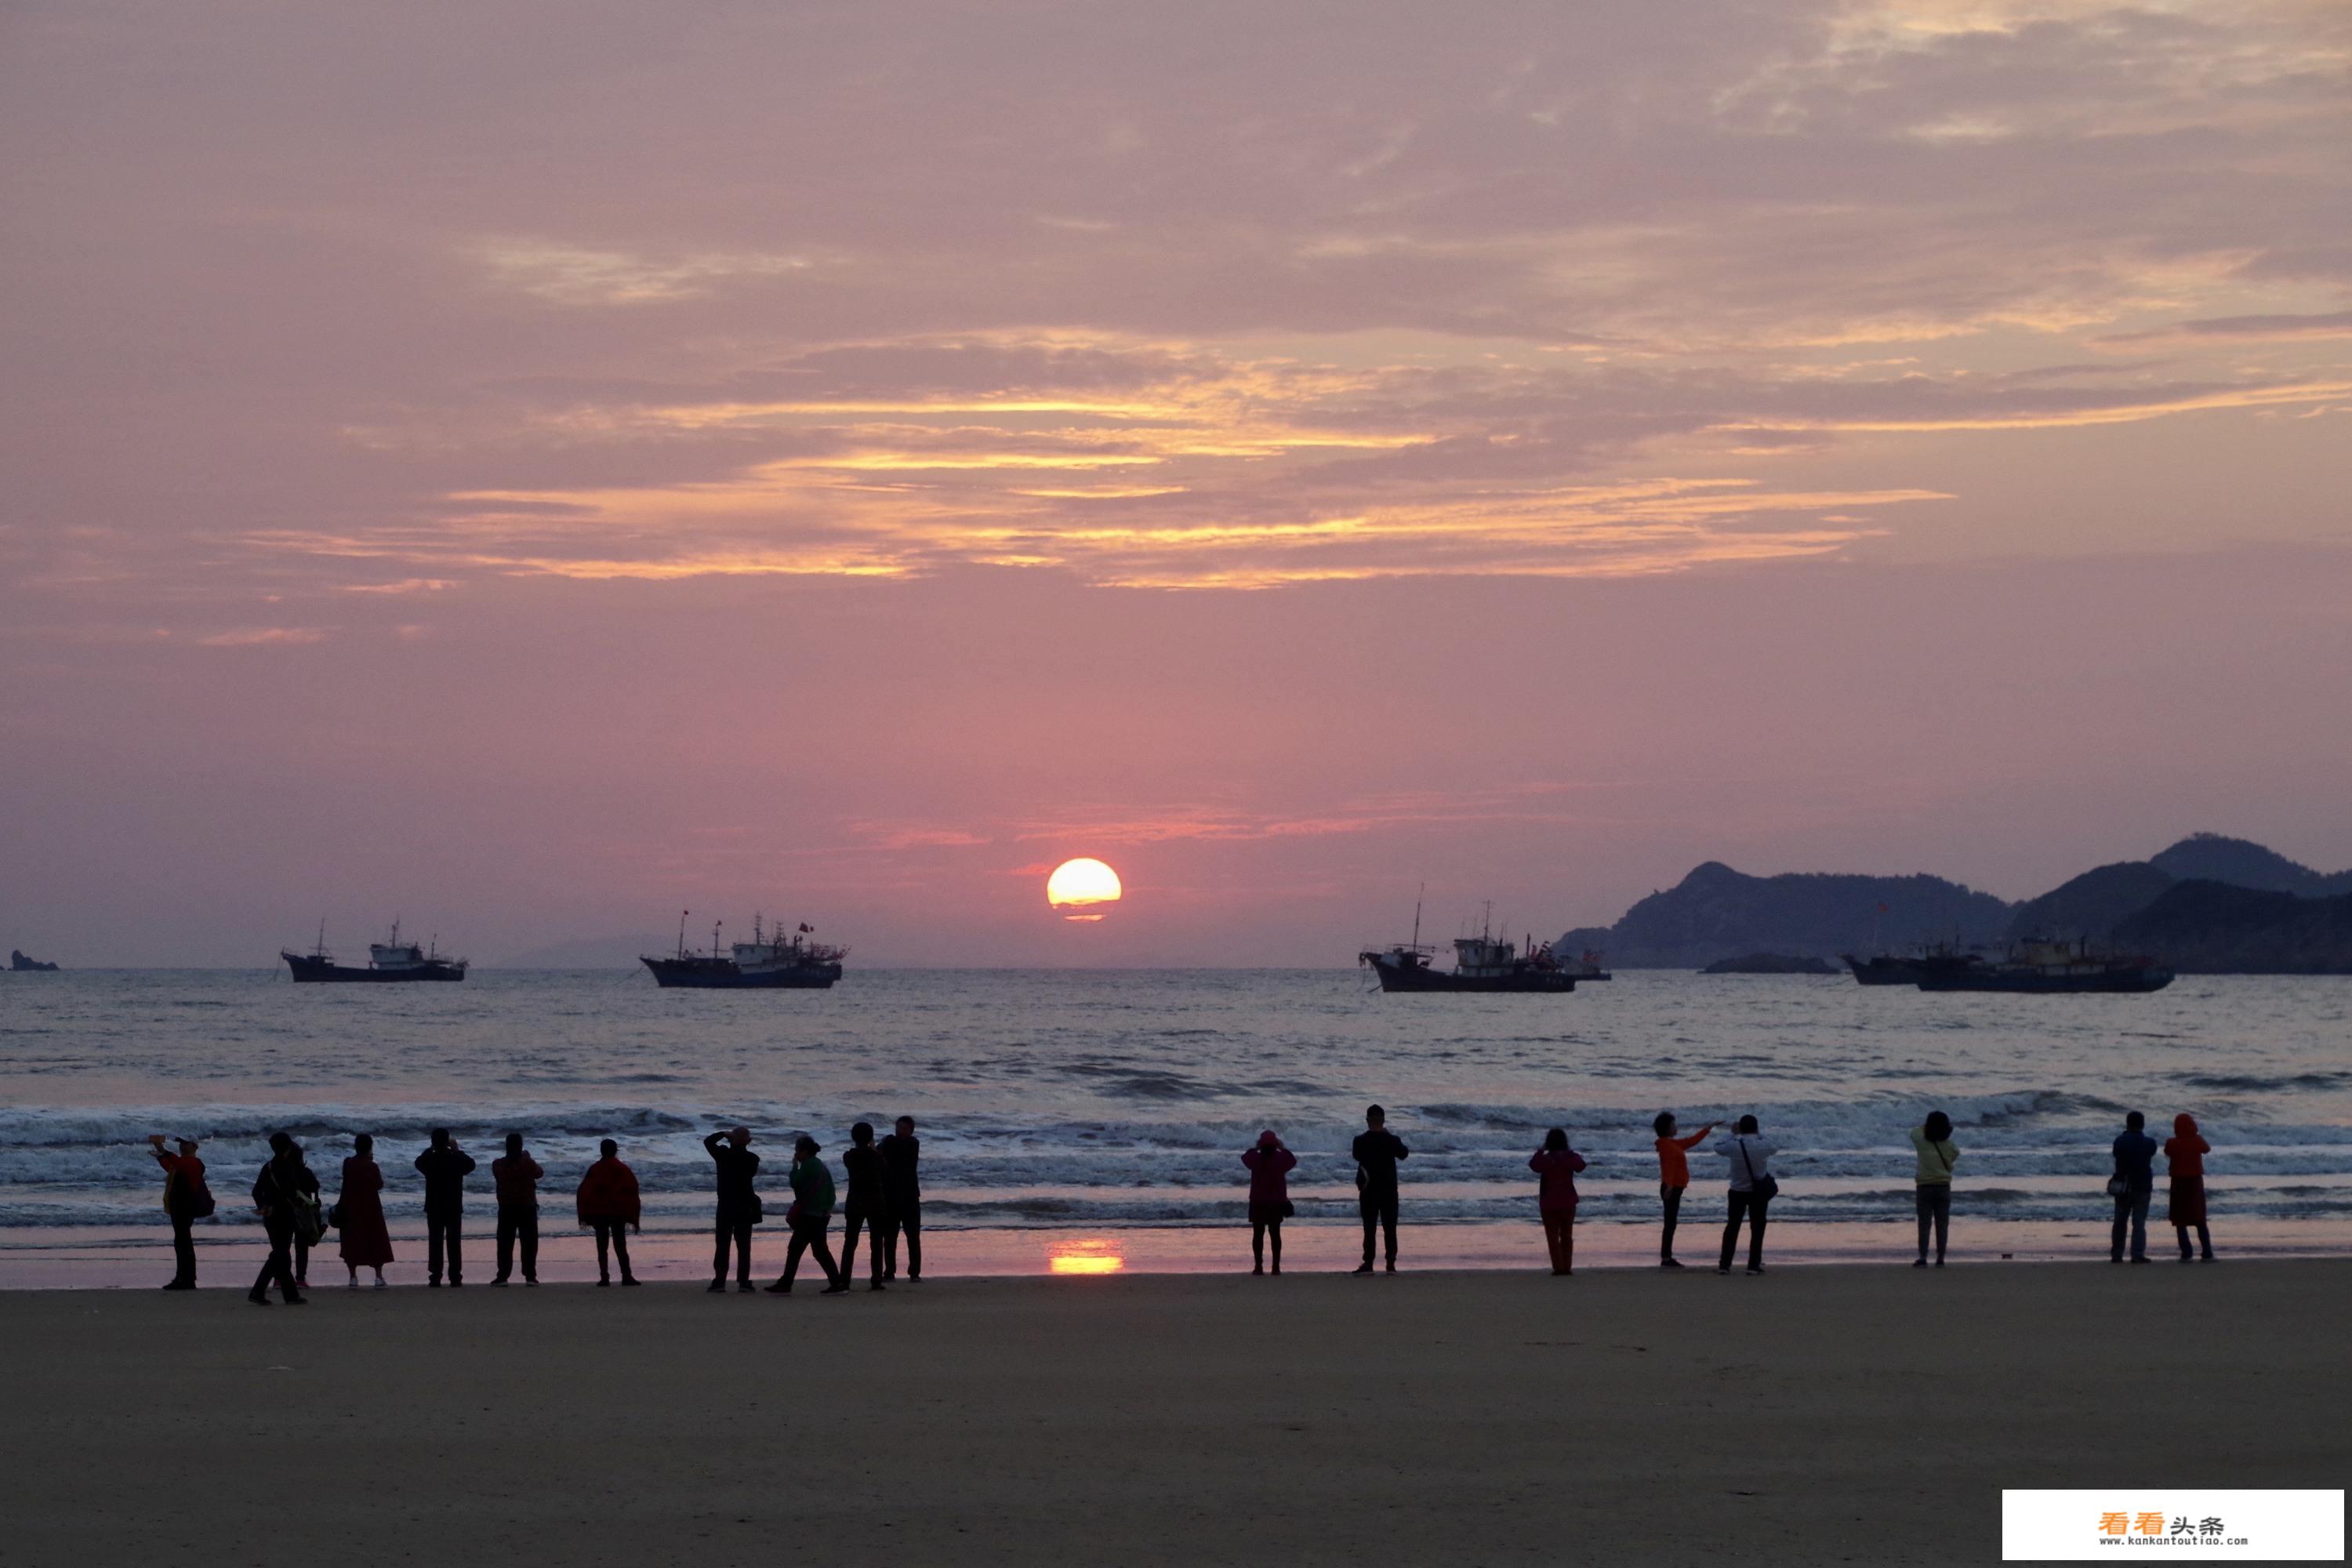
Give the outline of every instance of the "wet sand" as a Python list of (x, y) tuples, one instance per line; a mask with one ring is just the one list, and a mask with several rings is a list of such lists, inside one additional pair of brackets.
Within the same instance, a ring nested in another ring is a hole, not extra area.
[(235, 1289), (0, 1294), (0, 1380), (10, 1412), (0, 1444), (0, 1561), (241, 1564), (294, 1553), (336, 1563), (647, 1563), (875, 1555), (904, 1563), (1076, 1561), (1107, 1563), (1957, 1562), (1996, 1560), (2001, 1486), (2340, 1486), (2352, 1448), (2339, 1409), (2352, 1359), (2340, 1321), (2352, 1260), (2228, 1261), (2209, 1266), (2008, 1265), (1792, 1268), (1759, 1278), (1616, 1269), (1576, 1276), (1482, 1273), (942, 1279), (878, 1296), (708, 1296), (697, 1286), (320, 1292), (307, 1309), (251, 1309)]

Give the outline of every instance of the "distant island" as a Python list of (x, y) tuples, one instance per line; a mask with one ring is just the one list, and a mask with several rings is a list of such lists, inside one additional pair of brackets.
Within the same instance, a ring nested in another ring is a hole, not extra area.
[(1760, 952), (1718, 960), (1705, 966), (1699, 973), (1708, 974), (1830, 975), (1839, 973), (1838, 967), (1818, 957)]
[(14, 972), (58, 972), (59, 966), (57, 963), (35, 960), (20, 951), (12, 949), (10, 968)]
[(1825, 969), (1843, 953), (1897, 949), (1927, 942), (1996, 947), (2033, 935), (2083, 939), (2150, 955), (2181, 973), (2352, 973), (2352, 870), (2322, 874), (2248, 840), (2200, 832), (2147, 858), (2095, 868), (2019, 904), (1932, 875), (1886, 876), (1798, 873), (1757, 878), (1712, 860), (1696, 867), (1678, 884), (1637, 901), (1614, 926), (1571, 929), (1553, 944), (1558, 951), (1601, 950), (1614, 966), (1755, 973), (1742, 966), (1758, 958), (1820, 961)]

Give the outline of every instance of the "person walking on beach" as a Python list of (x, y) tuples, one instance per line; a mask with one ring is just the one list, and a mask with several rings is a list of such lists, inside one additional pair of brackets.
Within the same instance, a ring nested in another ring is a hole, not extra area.
[(610, 1260), (616, 1257), (624, 1286), (637, 1286), (627, 1248), (626, 1231), (641, 1223), (640, 1188), (632, 1168), (618, 1159), (618, 1143), (608, 1138), (600, 1142), (600, 1158), (588, 1168), (576, 1191), (577, 1217), (582, 1226), (591, 1228), (594, 1235), (601, 1287), (611, 1286)]
[(813, 1251), (827, 1279), (824, 1294), (843, 1293), (849, 1289), (834, 1258), (825, 1235), (836, 1195), (831, 1173), (819, 1157), (820, 1147), (814, 1138), (803, 1133), (797, 1140), (789, 1181), (795, 1196), (786, 1216), (791, 1234), (784, 1268), (780, 1279), (766, 1289), (771, 1293), (790, 1293), (803, 1251)]
[(872, 1124), (861, 1121), (851, 1127), (852, 1144), (843, 1157), (848, 1189), (844, 1203), (845, 1241), (837, 1267), (844, 1280), (853, 1276), (861, 1227), (868, 1229), (869, 1290), (886, 1289), (881, 1232), (888, 1215), (881, 1160), (875, 1147)]
[(388, 1288), (382, 1269), (394, 1259), (381, 1196), (384, 1184), (381, 1170), (373, 1156), (373, 1135), (362, 1132), (353, 1139), (354, 1152), (341, 1166), (341, 1189), (337, 1203), (340, 1257), (348, 1268), (348, 1289), (358, 1289), (358, 1270), (363, 1267), (373, 1269), (375, 1289)]
[(1286, 1173), (1298, 1163), (1296, 1155), (1283, 1146), (1276, 1131), (1263, 1130), (1254, 1148), (1244, 1152), (1240, 1159), (1251, 1173), (1247, 1208), (1255, 1275), (1265, 1275), (1266, 1242), (1271, 1237), (1274, 1276), (1281, 1275), (1282, 1222), (1294, 1212), (1286, 1194)]
[(300, 1198), (299, 1150), (289, 1135), (282, 1131), (270, 1134), (271, 1158), (263, 1165), (251, 1189), (251, 1198), (263, 1222), (270, 1250), (247, 1299), (255, 1304), (268, 1306), (268, 1289), (275, 1282), (285, 1304), (306, 1304), (292, 1269), (291, 1254)]
[(896, 1120), (893, 1133), (882, 1139), (877, 1147), (882, 1162), (887, 1214), (880, 1232), (885, 1282), (897, 1279), (898, 1244), (903, 1236), (907, 1256), (906, 1278), (911, 1284), (921, 1278), (919, 1148), (913, 1118), (903, 1115)]
[(1587, 1161), (1571, 1148), (1564, 1128), (1553, 1128), (1528, 1163), (1539, 1176), (1538, 1208), (1554, 1276), (1572, 1275), (1574, 1220), (1579, 1199), (1573, 1176), (1586, 1168)]
[(323, 1239), (324, 1230), (320, 1183), (315, 1173), (308, 1166), (306, 1152), (298, 1142), (290, 1149), (294, 1165), (292, 1179), (297, 1195), (291, 1263), (298, 1289), (308, 1291), (307, 1265), (311, 1247)]
[(1769, 1173), (1769, 1161), (1777, 1146), (1760, 1134), (1758, 1120), (1752, 1113), (1738, 1118), (1734, 1136), (1716, 1142), (1711, 1150), (1730, 1162), (1730, 1184), (1727, 1221), (1723, 1236), (1717, 1273), (1728, 1275), (1744, 1219), (1750, 1226), (1747, 1273), (1763, 1273), (1762, 1251), (1769, 1204), (1779, 1189), (1777, 1180)]
[(518, 1242), (520, 1249), (520, 1268), (526, 1285), (537, 1286), (538, 1224), (537, 1184), (545, 1173), (533, 1157), (525, 1151), (523, 1136), (519, 1131), (507, 1133), (505, 1156), (493, 1161), (492, 1169), (498, 1205), (496, 1249), (497, 1269), (491, 1284), (505, 1287), (511, 1276)]
[(2145, 1116), (2135, 1110), (2126, 1115), (2126, 1129), (2113, 1143), (2114, 1172), (2108, 1189), (2116, 1203), (2111, 1236), (2111, 1263), (2124, 1263), (2126, 1231), (2129, 1235), (2131, 1264), (2146, 1264), (2146, 1220), (2153, 1192), (2153, 1159), (2158, 1149), (2157, 1142), (2144, 1132)]
[(751, 1292), (751, 1230), (761, 1218), (761, 1205), (754, 1187), (761, 1160), (748, 1146), (752, 1137), (747, 1126), (738, 1125), (723, 1132), (714, 1132), (706, 1137), (703, 1144), (716, 1164), (716, 1187), (714, 1276), (708, 1289), (710, 1292), (726, 1291), (730, 1246), (735, 1255), (738, 1290)]
[(215, 1205), (205, 1178), (205, 1163), (197, 1157), (198, 1141), (187, 1137), (177, 1139), (177, 1153), (166, 1152), (163, 1133), (149, 1134), (150, 1150), (165, 1173), (163, 1205), (173, 1226), (175, 1269), (173, 1279), (162, 1289), (172, 1290), (194, 1290), (196, 1287), (196, 1264), (192, 1228), (194, 1221), (211, 1216)]
[(1661, 1268), (1679, 1269), (1684, 1267), (1674, 1256), (1674, 1243), (1682, 1199), (1690, 1181), (1686, 1152), (1702, 1142), (1717, 1124), (1711, 1121), (1688, 1136), (1677, 1136), (1677, 1121), (1672, 1112), (1661, 1112), (1654, 1121), (1654, 1146), (1659, 1156), (1663, 1220), (1661, 1241)]
[(2183, 1112), (2176, 1115), (2174, 1134), (2161, 1145), (2168, 1163), (2168, 1220), (2175, 1228), (2182, 1263), (2193, 1260), (2189, 1231), (2194, 1227), (2204, 1261), (2212, 1261), (2214, 1257), (2208, 1226), (2203, 1157), (2211, 1148), (2200, 1134), (2192, 1115)]
[(1916, 1152), (1915, 1190), (1918, 1255), (1914, 1267), (1927, 1268), (1931, 1226), (1935, 1246), (1935, 1267), (1944, 1267), (1949, 1224), (1953, 1170), (1960, 1152), (1951, 1141), (1952, 1124), (1944, 1111), (1929, 1112), (1922, 1126), (1911, 1129), (1908, 1135)]
[(428, 1240), (428, 1287), (440, 1288), (446, 1261), (448, 1284), (454, 1288), (462, 1287), (461, 1244), (465, 1177), (476, 1170), (476, 1162), (457, 1144), (446, 1128), (431, 1129), (429, 1146), (413, 1163), (425, 1179), (425, 1206)]
[(1356, 1274), (1370, 1274), (1373, 1271), (1376, 1233), (1384, 1232), (1386, 1272), (1396, 1272), (1399, 1185), (1398, 1163), (1411, 1152), (1402, 1141), (1385, 1129), (1385, 1109), (1376, 1103), (1366, 1110), (1367, 1130), (1354, 1138), (1350, 1150), (1357, 1165), (1356, 1181), (1360, 1194), (1360, 1214), (1363, 1229), (1363, 1259)]

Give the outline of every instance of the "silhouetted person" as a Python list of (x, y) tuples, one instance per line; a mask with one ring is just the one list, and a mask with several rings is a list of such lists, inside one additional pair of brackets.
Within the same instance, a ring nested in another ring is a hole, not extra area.
[(1654, 1146), (1659, 1158), (1663, 1219), (1660, 1257), (1662, 1268), (1680, 1268), (1684, 1267), (1674, 1256), (1674, 1244), (1682, 1200), (1690, 1181), (1686, 1152), (1702, 1142), (1717, 1123), (1710, 1121), (1691, 1135), (1677, 1136), (1677, 1120), (1671, 1112), (1661, 1112), (1654, 1121)]
[(305, 1304), (297, 1284), (290, 1262), (299, 1192), (299, 1163), (294, 1156), (298, 1149), (290, 1136), (280, 1131), (270, 1135), (271, 1157), (261, 1169), (252, 1187), (251, 1197), (264, 1225), (270, 1249), (247, 1297), (253, 1304), (268, 1305), (268, 1289), (275, 1282), (286, 1304)]
[(852, 1125), (852, 1145), (845, 1152), (844, 1164), (847, 1184), (844, 1205), (845, 1240), (837, 1268), (845, 1281), (854, 1274), (861, 1226), (872, 1229), (869, 1247), (869, 1290), (885, 1289), (881, 1230), (888, 1216), (882, 1163), (873, 1142), (872, 1124), (861, 1121)]
[(903, 1236), (907, 1256), (906, 1277), (910, 1283), (921, 1278), (919, 1144), (912, 1117), (902, 1116), (896, 1120), (894, 1131), (878, 1142), (887, 1213), (879, 1233), (886, 1282), (897, 1279), (898, 1243)]
[(1729, 1161), (1728, 1213), (1717, 1272), (1728, 1275), (1744, 1220), (1750, 1226), (1747, 1273), (1763, 1273), (1762, 1252), (1769, 1205), (1778, 1189), (1777, 1179), (1769, 1175), (1769, 1162), (1777, 1146), (1760, 1135), (1758, 1120), (1752, 1113), (1739, 1117), (1734, 1135), (1712, 1144), (1712, 1151)]
[(1385, 1128), (1385, 1110), (1375, 1103), (1366, 1112), (1367, 1131), (1356, 1136), (1350, 1149), (1357, 1164), (1356, 1181), (1360, 1194), (1360, 1213), (1363, 1228), (1363, 1260), (1356, 1274), (1370, 1274), (1373, 1269), (1376, 1233), (1384, 1232), (1386, 1271), (1395, 1272), (1399, 1201), (1398, 1163), (1410, 1155), (1406, 1145)]
[(1565, 1129), (1553, 1128), (1528, 1163), (1539, 1176), (1538, 1208), (1554, 1276), (1572, 1274), (1573, 1228), (1579, 1198), (1573, 1176), (1586, 1168), (1586, 1161), (1571, 1148)]
[(578, 1223), (593, 1230), (601, 1286), (611, 1286), (609, 1253), (618, 1260), (624, 1287), (639, 1284), (632, 1271), (625, 1232), (641, 1222), (640, 1187), (631, 1167), (618, 1159), (618, 1144), (607, 1138), (600, 1143), (600, 1159), (588, 1168), (576, 1192)]
[(1282, 1248), (1281, 1225), (1294, 1212), (1286, 1193), (1286, 1175), (1297, 1163), (1297, 1156), (1281, 1144), (1278, 1135), (1271, 1129), (1262, 1131), (1255, 1147), (1243, 1152), (1241, 1160), (1250, 1172), (1248, 1210), (1255, 1275), (1265, 1275), (1266, 1243), (1270, 1236), (1274, 1275), (1280, 1275)]
[(748, 1147), (752, 1136), (747, 1127), (739, 1125), (723, 1132), (712, 1132), (703, 1142), (716, 1166), (714, 1277), (708, 1289), (713, 1292), (725, 1292), (731, 1246), (734, 1252), (738, 1290), (748, 1292), (754, 1289), (751, 1277), (751, 1230), (761, 1218), (761, 1204), (754, 1188), (761, 1158)]
[(292, 1243), (292, 1265), (296, 1284), (299, 1289), (308, 1290), (307, 1265), (311, 1247), (324, 1238), (320, 1187), (316, 1173), (307, 1165), (307, 1153), (298, 1142), (290, 1150), (295, 1167), (292, 1177), (296, 1194)]
[(2145, 1116), (2136, 1110), (2127, 1114), (2125, 1131), (2113, 1143), (2114, 1173), (2109, 1188), (2115, 1198), (2115, 1214), (2111, 1235), (2111, 1262), (2123, 1263), (2128, 1230), (2131, 1263), (2146, 1264), (2146, 1220), (2153, 1192), (2153, 1159), (2158, 1149), (2157, 1142), (2144, 1132)]
[(845, 1292), (849, 1288), (832, 1255), (826, 1235), (836, 1195), (831, 1173), (819, 1157), (820, 1145), (805, 1133), (798, 1138), (789, 1180), (795, 1197), (786, 1215), (791, 1233), (784, 1268), (778, 1280), (766, 1289), (772, 1293), (790, 1293), (803, 1251), (813, 1251), (828, 1281), (824, 1294)]
[(497, 1269), (492, 1285), (507, 1286), (512, 1272), (516, 1249), (520, 1243), (521, 1271), (527, 1285), (537, 1285), (536, 1266), (539, 1245), (537, 1184), (545, 1173), (533, 1157), (525, 1151), (522, 1133), (510, 1131), (506, 1138), (506, 1154), (492, 1163), (498, 1206), (496, 1253)]
[(2182, 1111), (2176, 1116), (2174, 1134), (2161, 1146), (2169, 1166), (2168, 1220), (2176, 1229), (2181, 1262), (2192, 1261), (2189, 1230), (2195, 1229), (2204, 1261), (2214, 1259), (2208, 1224), (2203, 1159), (2211, 1147), (2200, 1134), (2194, 1117)]
[(430, 1146), (413, 1163), (425, 1180), (425, 1210), (428, 1238), (428, 1287), (438, 1288), (442, 1283), (445, 1258), (449, 1286), (462, 1287), (461, 1245), (465, 1176), (477, 1170), (476, 1162), (455, 1142), (446, 1129), (436, 1128), (430, 1131)]
[(1927, 1267), (1931, 1227), (1933, 1232), (1936, 1267), (1944, 1267), (1948, 1233), (1953, 1173), (1960, 1151), (1951, 1141), (1952, 1124), (1947, 1115), (1939, 1110), (1929, 1113), (1922, 1126), (1910, 1130), (1909, 1137), (1916, 1152), (1915, 1190), (1918, 1255), (1914, 1267)]
[(191, 1290), (196, 1288), (196, 1263), (192, 1229), (194, 1221), (211, 1216), (215, 1205), (205, 1177), (205, 1163), (197, 1157), (198, 1141), (188, 1138), (178, 1138), (176, 1154), (165, 1152), (163, 1134), (150, 1134), (151, 1152), (165, 1173), (163, 1205), (173, 1226), (175, 1264), (174, 1277), (163, 1289)]
[(375, 1289), (387, 1288), (382, 1268), (394, 1259), (381, 1197), (384, 1184), (383, 1174), (373, 1156), (373, 1138), (362, 1132), (354, 1138), (354, 1153), (342, 1162), (339, 1200), (339, 1252), (349, 1271), (348, 1288), (358, 1288), (358, 1271), (362, 1266), (373, 1269)]

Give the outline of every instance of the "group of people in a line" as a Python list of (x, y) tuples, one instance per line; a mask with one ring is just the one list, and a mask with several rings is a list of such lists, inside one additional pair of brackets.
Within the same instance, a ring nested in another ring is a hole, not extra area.
[[(2116, 1202), (2111, 1258), (2123, 1263), (2128, 1224), (2131, 1262), (2146, 1263), (2146, 1219), (2154, 1190), (2154, 1158), (2160, 1151), (2169, 1163), (2169, 1222), (2177, 1228), (2182, 1262), (2193, 1259), (2189, 1234), (2194, 1230), (2205, 1261), (2213, 1258), (2205, 1202), (2203, 1160), (2210, 1148), (2188, 1112), (2176, 1117), (2174, 1136), (2161, 1145), (2144, 1132), (2144, 1114), (2133, 1110), (2113, 1147), (2115, 1172), (2107, 1186)], [(1709, 1150), (1727, 1162), (1727, 1211), (1716, 1272), (1730, 1274), (1743, 1231), (1748, 1235), (1747, 1273), (1763, 1273), (1764, 1232), (1779, 1184), (1769, 1166), (1778, 1146), (1761, 1132), (1758, 1117), (1748, 1113)], [(1383, 1241), (1386, 1271), (1396, 1272), (1400, 1163), (1410, 1156), (1408, 1146), (1387, 1128), (1384, 1108), (1376, 1104), (1366, 1110), (1366, 1128), (1351, 1143), (1363, 1240), (1359, 1275), (1371, 1273)], [(1960, 1154), (1948, 1114), (1936, 1110), (1907, 1132), (1916, 1158), (1914, 1173), (1918, 1268), (1936, 1268), (1946, 1267), (1954, 1173)], [(1255, 1274), (1281, 1273), (1282, 1222), (1296, 1213), (1286, 1185), (1298, 1161), (1271, 1129), (1240, 1156), (1249, 1173), (1248, 1218)], [(1578, 1175), (1589, 1167), (1562, 1128), (1552, 1128), (1528, 1163), (1538, 1177), (1538, 1208), (1554, 1275), (1572, 1274)], [(1673, 1112), (1662, 1112), (1653, 1121), (1662, 1207), (1660, 1268), (1681, 1269), (1674, 1247), (1684, 1196), (1692, 1181), (1687, 1156), (1718, 1124), (1711, 1121), (1684, 1135)]]
[[(910, 1117), (877, 1142), (871, 1123), (856, 1122), (842, 1158), (847, 1193), (840, 1194), (816, 1140), (803, 1133), (794, 1140), (785, 1261), (769, 1293), (790, 1293), (804, 1256), (813, 1256), (831, 1295), (849, 1290), (861, 1237), (867, 1238), (870, 1290), (896, 1281), (903, 1241), (908, 1282), (921, 1279), (919, 1143)], [(353, 1289), (365, 1268), (380, 1289), (393, 1253), (372, 1135), (356, 1135), (333, 1207), (323, 1208), (320, 1184), (297, 1140), (279, 1131), (250, 1193), (270, 1247), (247, 1299), (266, 1305), (273, 1285), (287, 1303), (302, 1301), (310, 1252), (332, 1228)], [(2168, 1161), (2169, 1212), (2184, 1261), (2213, 1256), (2205, 1200), (2203, 1158), (2210, 1150), (2189, 1114), (2177, 1116), (2173, 1136), (2158, 1145), (2135, 1110), (2114, 1144), (2112, 1261), (2143, 1263), (2158, 1153)], [(752, 1292), (752, 1234), (764, 1218), (751, 1130), (740, 1124), (704, 1138), (716, 1174), (715, 1249), (709, 1291), (726, 1291), (731, 1265), (737, 1290)], [(1778, 1148), (1750, 1113), (1708, 1147), (1727, 1162), (1728, 1204), (1716, 1272), (1729, 1274), (1745, 1230), (1748, 1273), (1763, 1273), (1764, 1235), (1779, 1183), (1769, 1167)], [(1412, 1152), (1373, 1104), (1351, 1146), (1362, 1231), (1360, 1274), (1396, 1270), (1401, 1164)], [(636, 1285), (626, 1238), (642, 1218), (638, 1180), (608, 1138), (575, 1189), (577, 1223), (594, 1235), (600, 1285)], [(413, 1163), (424, 1183), (429, 1287), (462, 1286), (465, 1181), (478, 1166), (443, 1128)], [(497, 1203), (495, 1286), (538, 1283), (540, 1164), (513, 1131), (491, 1168)], [(1948, 1116), (1937, 1110), (1912, 1129), (1918, 1268), (1945, 1265), (1958, 1150)], [(1299, 1160), (1270, 1129), (1244, 1153), (1254, 1274), (1281, 1274), (1283, 1222), (1296, 1214), (1286, 1184)], [(1528, 1163), (1538, 1177), (1537, 1205), (1553, 1274), (1572, 1274), (1578, 1175), (1589, 1167), (1562, 1128), (1551, 1129)], [(195, 1288), (193, 1224), (215, 1212), (195, 1140), (181, 1138), (174, 1154), (158, 1133), (149, 1142), (166, 1176), (163, 1204), (174, 1229), (175, 1273), (166, 1289)], [(1660, 1268), (1680, 1269), (1674, 1243), (1691, 1174), (1687, 1157), (1719, 1124), (1684, 1133), (1672, 1111), (1654, 1119), (1662, 1210)], [(836, 1206), (844, 1215), (843, 1250), (836, 1261), (828, 1237)]]
[[(898, 1279), (899, 1243), (905, 1242), (908, 1280), (921, 1275), (919, 1149), (912, 1118), (901, 1117), (893, 1134), (876, 1142), (870, 1123), (856, 1123), (843, 1163), (848, 1176), (844, 1253), (836, 1265), (827, 1239), (837, 1191), (814, 1137), (798, 1136), (788, 1179), (794, 1197), (784, 1217), (791, 1235), (782, 1272), (768, 1291), (789, 1294), (804, 1253), (814, 1252), (831, 1294), (848, 1290), (861, 1231), (870, 1233), (871, 1289)], [(289, 1305), (305, 1300), (310, 1252), (334, 1229), (351, 1289), (359, 1289), (361, 1269), (373, 1271), (374, 1289), (386, 1289), (383, 1268), (395, 1259), (382, 1200), (385, 1183), (371, 1134), (360, 1133), (341, 1166), (340, 1192), (330, 1208), (299, 1142), (279, 1131), (249, 1194), (268, 1238), (268, 1253), (247, 1299), (267, 1306), (272, 1287)], [(761, 1162), (748, 1128), (738, 1126), (704, 1140), (717, 1174), (716, 1247), (711, 1291), (724, 1291), (731, 1254), (739, 1289), (750, 1292), (751, 1232), (764, 1218), (755, 1183)], [(423, 1180), (429, 1288), (462, 1287), (466, 1180), (478, 1166), (446, 1129), (435, 1129), (413, 1164)], [(594, 1234), (600, 1286), (612, 1286), (614, 1263), (623, 1287), (636, 1287), (626, 1235), (642, 1225), (638, 1178), (608, 1137), (575, 1189), (578, 1225)], [(538, 1285), (539, 1183), (547, 1175), (519, 1132), (509, 1132), (491, 1169), (497, 1205), (495, 1286), (508, 1286), (519, 1268), (525, 1286)], [(166, 1290), (196, 1289), (193, 1225), (215, 1211), (196, 1139), (182, 1137), (173, 1152), (161, 1133), (150, 1135), (150, 1146), (166, 1178), (163, 1204), (173, 1227), (175, 1270)]]

